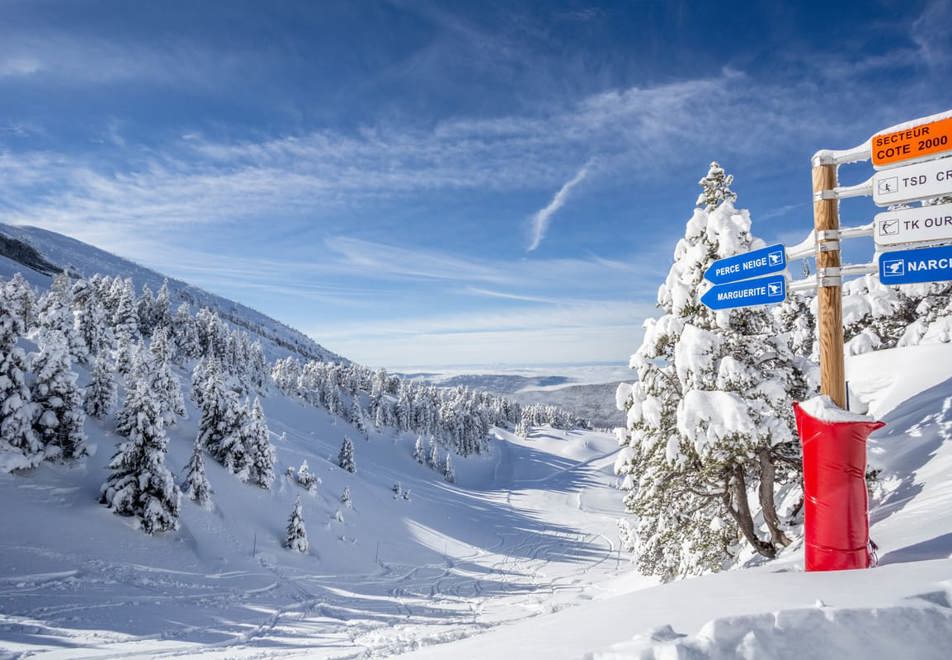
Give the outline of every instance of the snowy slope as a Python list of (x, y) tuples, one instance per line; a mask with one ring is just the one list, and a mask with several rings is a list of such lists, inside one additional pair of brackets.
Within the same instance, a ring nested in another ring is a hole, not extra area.
[[(309, 359), (346, 362), (343, 358), (333, 353), (300, 332), (255, 310), (172, 278), (168, 278), (173, 310), (182, 302), (189, 302), (194, 313), (203, 306), (217, 311), (222, 318), (243, 329), (262, 338), (262, 344), (269, 359), (281, 358), (293, 353)], [(34, 248), (47, 260), (61, 269), (87, 277), (97, 274), (132, 278), (138, 293), (146, 283), (155, 293), (167, 277), (159, 273), (85, 243), (54, 232), (28, 226), (15, 226), (0, 224), (0, 237), (8, 237), (28, 244)], [(0, 277), (5, 279), (19, 271), (34, 285), (44, 288), (50, 283), (50, 276), (30, 269), (4, 256), (0, 256)]]
[[(306, 460), (322, 482), (313, 496), (280, 475), (271, 493), (242, 483), (211, 460), (206, 462), (216, 505), (210, 513), (185, 500), (180, 531), (149, 538), (95, 502), (116, 439), (110, 422), (87, 421), (87, 431), (98, 450), (80, 469), (45, 464), (32, 473), (0, 476), (0, 652), (46, 658), (127, 657), (176, 654), (230, 657), (295, 654), (311, 657), (351, 657), (364, 653), (384, 655), (476, 634), (497, 625), (599, 598), (617, 576), (628, 572), (628, 558), (616, 550), (614, 524), (622, 509), (611, 470), (617, 446), (608, 434), (538, 430), (523, 442), (501, 431), (490, 455), (456, 462), (457, 484), (449, 485), (410, 456), (414, 438), (374, 434), (365, 441), (348, 425), (316, 408), (274, 394), (262, 401), (278, 452), (277, 472)], [(188, 460), (199, 414), (190, 404), (190, 419), (171, 427), (168, 463), (177, 477)], [(281, 547), (286, 522), (296, 495), (302, 495), (311, 551), (304, 556)], [(344, 433), (355, 438), (357, 473), (339, 470), (334, 461)], [(353, 509), (342, 508), (343, 524), (335, 519), (344, 486), (352, 488)], [(394, 498), (391, 488), (399, 480), (411, 499)]]
[(888, 425), (871, 438), (870, 465), (882, 469), (882, 495), (873, 503), (871, 536), (878, 544), (881, 565), (874, 570), (813, 574), (802, 572), (802, 548), (793, 548), (778, 560), (767, 565), (648, 588), (619, 582), (616, 596), (568, 611), (503, 628), (447, 647), (433, 647), (410, 656), (414, 658), (502, 657), (537, 658), (703, 658), (754, 657), (777, 658), (948, 658), (952, 647), (952, 345), (895, 349), (852, 358), (848, 367), (854, 395), (859, 393)]

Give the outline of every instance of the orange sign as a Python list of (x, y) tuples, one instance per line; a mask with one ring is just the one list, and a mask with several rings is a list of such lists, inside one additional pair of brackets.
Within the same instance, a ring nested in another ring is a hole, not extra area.
[(940, 154), (952, 150), (952, 117), (893, 132), (874, 135), (871, 140), (873, 165), (879, 167), (898, 163), (930, 155)]

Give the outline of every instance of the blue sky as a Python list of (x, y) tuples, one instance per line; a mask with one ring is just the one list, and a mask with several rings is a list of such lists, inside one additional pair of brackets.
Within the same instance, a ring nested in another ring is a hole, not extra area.
[[(951, 107), (950, 2), (762, 3), (616, 2), (308, 2), (246, 3), (0, 2), (0, 221), (37, 225), (66, 233), (260, 309), (309, 333), (333, 350), (370, 365), (525, 364), (628, 360), (696, 198), (698, 180), (714, 158), (735, 175), (738, 205), (751, 210), (755, 233), (769, 240), (799, 241), (811, 225), (809, 156), (819, 148), (851, 148), (882, 127)], [(871, 204), (844, 204), (844, 222), (868, 220)], [(847, 183), (867, 178), (870, 169), (855, 166), (842, 172)], [(869, 246), (858, 245), (849, 256), (866, 260)]]

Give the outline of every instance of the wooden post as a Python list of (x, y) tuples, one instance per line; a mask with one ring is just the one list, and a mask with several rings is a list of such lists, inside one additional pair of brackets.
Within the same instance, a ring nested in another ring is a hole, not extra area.
[[(814, 197), (814, 227), (817, 234), (817, 255), (819, 354), (821, 378), (821, 393), (827, 395), (841, 408), (847, 409), (845, 377), (841, 279), (838, 270), (841, 265), (838, 238), (824, 238), (821, 232), (839, 229), (838, 199), (818, 199)], [(813, 191), (815, 195), (824, 191), (831, 191), (837, 186), (837, 166), (833, 164), (821, 164), (814, 162), (812, 173)], [(827, 247), (836, 249), (821, 249), (824, 243), (828, 243)], [(824, 282), (824, 271), (828, 276)]]

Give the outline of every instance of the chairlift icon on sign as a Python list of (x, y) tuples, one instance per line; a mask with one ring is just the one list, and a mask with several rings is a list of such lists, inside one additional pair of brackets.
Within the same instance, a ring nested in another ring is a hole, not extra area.
[(783, 263), (783, 252), (779, 250), (777, 251), (769, 252), (767, 256), (768, 258), (768, 262), (770, 266), (777, 266)]
[(904, 260), (900, 259), (893, 259), (883, 261), (883, 270), (885, 275), (892, 277), (900, 277), (904, 275)]

